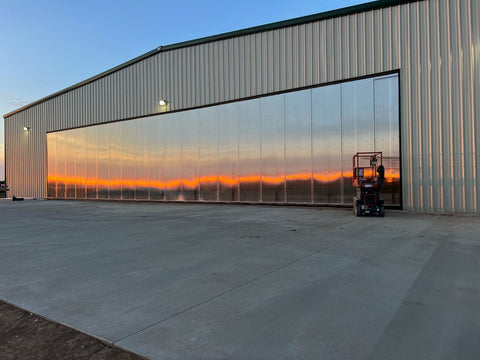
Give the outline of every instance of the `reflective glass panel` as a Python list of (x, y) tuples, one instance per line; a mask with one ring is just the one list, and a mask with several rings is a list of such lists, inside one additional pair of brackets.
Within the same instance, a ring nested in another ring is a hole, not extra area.
[(181, 119), (182, 125), (182, 196), (183, 200), (188, 201), (198, 200), (200, 196), (199, 192), (200, 188), (198, 167), (199, 163), (199, 132), (198, 111), (195, 110), (182, 113)]
[(56, 139), (57, 133), (48, 133), (47, 136), (47, 165), (48, 165), (47, 169), (48, 173), (47, 180), (47, 197), (52, 198), (57, 197), (56, 190), (56, 183), (57, 179), (56, 168)]
[(108, 127), (110, 136), (110, 149), (109, 156), (110, 160), (109, 165), (109, 199), (116, 200), (121, 200), (122, 166), (122, 133), (121, 122), (106, 125), (103, 125)]
[(374, 80), (375, 92), (375, 150), (383, 152), (383, 162), (386, 180), (381, 191), (381, 197), (386, 204), (397, 205), (401, 204), (400, 193), (400, 168), (399, 135), (398, 76), (390, 76)]
[(366, 152), (374, 150), (374, 115), (373, 92), (373, 78), (343, 83), (341, 91), (342, 113), (342, 163), (343, 185), (343, 202), (347, 204), (353, 203), (353, 197), (356, 193), (356, 189), (352, 186), (352, 179), (353, 157), (357, 152)]
[(165, 129), (166, 133), (165, 142), (165, 200), (176, 201), (181, 201), (181, 170), (182, 134), (182, 121), (181, 123), (182, 116), (177, 113), (172, 114), (165, 115)]
[(164, 172), (164, 152), (165, 144), (164, 117), (156, 116), (148, 119), (148, 124), (147, 128), (150, 130), (147, 135), (147, 138), (150, 145), (149, 158), (149, 163), (150, 167), (149, 171), (150, 181), (150, 187), (149, 191), (150, 195), (150, 200), (164, 200), (165, 183)]
[(76, 198), (80, 199), (84, 199), (86, 196), (86, 128), (82, 128), (76, 130), (72, 132), (69, 136), (74, 137), (76, 143), (75, 148), (75, 155), (76, 191)]
[(316, 203), (341, 203), (341, 197), (341, 118), (340, 85), (333, 85), (312, 89), (312, 158), (314, 189), (314, 197), (313, 201)]
[(109, 173), (110, 151), (110, 140), (109, 127), (106, 125), (98, 126), (97, 136), (98, 142), (97, 150), (98, 166), (97, 186), (98, 194), (98, 199), (109, 199)]
[(285, 94), (285, 158), (286, 180), (286, 202), (301, 202), (308, 203), (312, 202), (312, 163), (311, 140), (311, 90), (305, 90)]
[(135, 131), (135, 153), (134, 157), (135, 169), (135, 200), (148, 200), (149, 198), (150, 178), (149, 171), (151, 167), (149, 154), (150, 152), (150, 147), (149, 134), (152, 130), (151, 125), (151, 119), (146, 118), (142, 121), (134, 121)]
[(218, 201), (218, 174), (217, 133), (217, 107), (211, 107), (199, 110), (198, 117), (200, 129), (199, 169), (200, 183), (200, 200), (205, 201)]
[(134, 200), (135, 182), (135, 162), (134, 158), (135, 152), (135, 125), (133, 120), (121, 122), (122, 138), (121, 137), (122, 150), (121, 155), (122, 163), (122, 200)]
[(218, 107), (217, 115), (218, 117), (218, 157), (219, 179), (219, 201), (225, 201), (227, 202), (238, 201), (238, 131), (237, 104), (233, 103)]
[(245, 201), (260, 202), (260, 109), (260, 100), (256, 99), (238, 103), (239, 155), (239, 197), (240, 201)]
[(66, 140), (70, 134), (67, 131), (57, 132), (56, 143), (56, 150), (57, 164), (56, 168), (57, 174), (57, 198), (65, 198), (65, 193), (66, 185), (65, 187), (66, 179), (66, 155), (65, 151), (66, 145)]
[(262, 191), (262, 202), (285, 202), (285, 160), (284, 133), (284, 94), (261, 99), (261, 169)]
[(97, 140), (98, 125), (93, 127), (87, 127), (86, 130), (86, 188), (87, 198), (92, 199), (97, 199), (97, 187), (98, 179), (97, 166), (97, 162), (98, 138)]
[(77, 144), (77, 138), (75, 135), (79, 131), (76, 129), (72, 131), (73, 137), (69, 133), (65, 138), (65, 145), (63, 149), (65, 158), (65, 194), (66, 198), (75, 198), (76, 177), (75, 172), (75, 164), (76, 160), (75, 156), (75, 152)]

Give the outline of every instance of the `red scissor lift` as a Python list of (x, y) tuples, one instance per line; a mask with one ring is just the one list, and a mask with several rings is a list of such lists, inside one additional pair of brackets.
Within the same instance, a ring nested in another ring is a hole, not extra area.
[(353, 172), (352, 183), (356, 190), (356, 195), (353, 199), (353, 211), (356, 216), (360, 216), (369, 214), (383, 217), (385, 215), (384, 208), (384, 202), (380, 199), (379, 194), (385, 179), (384, 172), (384, 168), (382, 164), (382, 152), (357, 152), (353, 157)]

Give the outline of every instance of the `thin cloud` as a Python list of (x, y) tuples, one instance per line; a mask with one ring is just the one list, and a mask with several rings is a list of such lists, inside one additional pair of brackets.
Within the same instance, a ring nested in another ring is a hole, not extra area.
[(29, 104), (33, 101), (32, 100), (17, 96), (11, 92), (4, 89), (0, 89), (0, 107), (2, 112), (3, 110), (2, 116), (5, 111), (7, 111), (8, 112), (19, 108)]
[(22, 99), (20, 98), (10, 98), (7, 100), (7, 104), (14, 107), (19, 108), (29, 104), (32, 101)]

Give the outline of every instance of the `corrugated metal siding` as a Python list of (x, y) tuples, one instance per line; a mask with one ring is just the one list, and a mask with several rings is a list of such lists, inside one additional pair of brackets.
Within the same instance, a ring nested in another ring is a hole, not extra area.
[[(479, 211), (480, 147), (480, 104), (480, 2), (476, 0), (428, 0), (249, 35), (162, 52), (98, 80), (6, 118), (6, 175), (13, 194), (42, 197), (46, 195), (45, 172), (45, 131), (50, 131), (157, 113), (159, 99), (169, 100), (168, 110), (183, 109), (318, 84), (400, 69), (402, 172), (404, 206), (407, 210), (426, 211)], [(27, 135), (22, 129), (28, 122), (32, 129)]]

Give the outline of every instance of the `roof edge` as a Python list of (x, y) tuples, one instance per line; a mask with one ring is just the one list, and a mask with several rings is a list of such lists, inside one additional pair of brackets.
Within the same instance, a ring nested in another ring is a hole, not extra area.
[(192, 46), (238, 37), (281, 28), (309, 23), (369, 11), (416, 2), (424, 1), (426, 0), (378, 0), (342, 8), (319, 13), (266, 24), (200, 38), (157, 47), (157, 48), (119, 65), (71, 86), (35, 101), (9, 113), (2, 115), (4, 119), (22, 111), (92, 82), (100, 79), (120, 70), (143, 60), (160, 52), (169, 51)]

